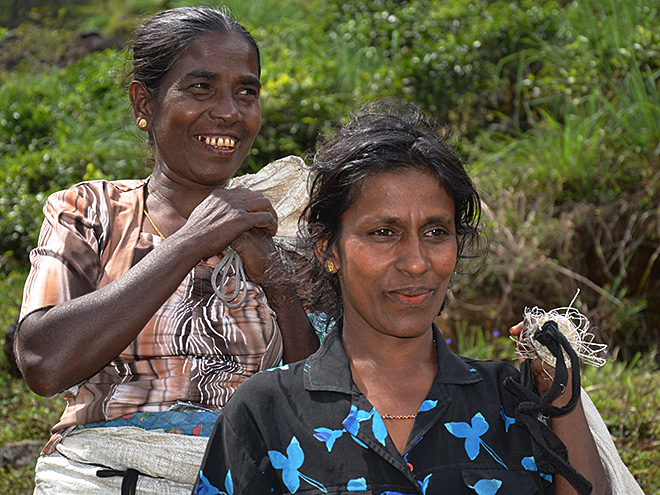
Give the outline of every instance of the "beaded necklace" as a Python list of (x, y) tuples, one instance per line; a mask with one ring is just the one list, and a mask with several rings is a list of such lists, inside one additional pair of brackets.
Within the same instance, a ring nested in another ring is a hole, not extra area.
[(382, 417), (381, 418), (385, 420), (400, 420), (415, 419), (417, 415), (416, 414), (404, 415), (399, 415), (384, 414), (380, 416)]

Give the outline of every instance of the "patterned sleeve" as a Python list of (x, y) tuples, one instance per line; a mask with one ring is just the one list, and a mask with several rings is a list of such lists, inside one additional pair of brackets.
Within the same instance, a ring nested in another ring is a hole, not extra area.
[(31, 269), (25, 285), (20, 320), (37, 309), (56, 305), (95, 290), (101, 269), (100, 254), (104, 240), (103, 228), (99, 213), (103, 208), (100, 196), (82, 184), (66, 190), (55, 193), (48, 198), (43, 210), (45, 216), (39, 236), (38, 246), (30, 252)]
[(193, 491), (193, 495), (219, 494), (234, 495), (257, 495), (279, 493), (276, 486), (258, 466), (257, 463), (249, 453), (249, 446), (258, 434), (256, 429), (248, 439), (245, 435), (238, 435), (231, 426), (227, 417), (221, 412), (210, 437), (201, 467)]

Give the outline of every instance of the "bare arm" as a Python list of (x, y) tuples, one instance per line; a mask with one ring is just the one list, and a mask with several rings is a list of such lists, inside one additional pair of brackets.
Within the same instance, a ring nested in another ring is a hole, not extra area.
[(276, 280), (270, 281), (264, 278), (264, 274), (271, 272), (270, 263), (277, 263), (277, 258), (274, 254), (276, 249), (271, 236), (265, 229), (252, 229), (239, 237), (232, 245), (242, 257), (248, 278), (263, 287), (270, 305), (275, 312), (283, 340), (283, 362), (290, 363), (303, 359), (307, 357), (318, 349), (319, 342), (300, 300), (291, 285)]
[(200, 260), (218, 254), (242, 233), (255, 227), (276, 233), (276, 219), (270, 203), (260, 195), (244, 190), (231, 190), (218, 189), (212, 193), (194, 210), (185, 224), (121, 277), (101, 289), (74, 294), (74, 299), (50, 308), (34, 312), (23, 320), (17, 336), (17, 350), (21, 364), (21, 369), (28, 384), (36, 393), (48, 396), (60, 392), (94, 374), (122, 352), (135, 338), (158, 309), (176, 289), (187, 274)]
[[(548, 424), (565, 445), (568, 451), (570, 464), (593, 485), (592, 495), (609, 495), (611, 491), (596, 445), (585, 416), (581, 398), (579, 398), (575, 408), (569, 413), (563, 416), (550, 418)], [(554, 369), (546, 364), (542, 364), (541, 359), (535, 359), (532, 365), (532, 371), (536, 388), (541, 396), (548, 392), (553, 382)], [(569, 482), (562, 476), (557, 473), (554, 477), (555, 481), (555, 495), (573, 495), (577, 493)], [(572, 394), (572, 384), (570, 378), (563, 394), (551, 403), (554, 407), (563, 407), (568, 403)], [(519, 337), (522, 327), (522, 323), (510, 329), (512, 335)]]

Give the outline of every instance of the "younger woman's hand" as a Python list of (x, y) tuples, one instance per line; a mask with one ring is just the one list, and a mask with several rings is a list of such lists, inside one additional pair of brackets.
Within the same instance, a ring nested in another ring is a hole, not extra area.
[[(509, 330), (510, 335), (515, 338), (516, 342), (516, 351), (520, 350), (519, 349), (519, 340), (522, 333), (524, 322), (519, 322), (519, 323), (511, 327)], [(518, 360), (518, 364), (522, 363), (523, 359), (517, 351)]]
[[(541, 396), (548, 392), (554, 382), (555, 368), (548, 364), (543, 362), (540, 358), (537, 357), (532, 360), (531, 366), (533, 379), (537, 390)], [(552, 403), (559, 408), (564, 405), (570, 399), (572, 387), (570, 377), (565, 392)], [(515, 337), (516, 341), (517, 351), (520, 347), (520, 339), (523, 329), (524, 322), (520, 322), (509, 329), (511, 336)], [(519, 364), (523, 362), (525, 358), (518, 353), (518, 360)]]

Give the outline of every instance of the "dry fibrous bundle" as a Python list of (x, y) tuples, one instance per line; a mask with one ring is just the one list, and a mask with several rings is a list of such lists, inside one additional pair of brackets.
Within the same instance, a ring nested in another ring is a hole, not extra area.
[[(545, 346), (536, 340), (535, 336), (547, 321), (553, 321), (557, 324), (559, 331), (564, 335), (583, 363), (598, 367), (602, 367), (606, 363), (605, 353), (608, 345), (596, 342), (594, 334), (588, 331), (590, 324), (587, 318), (572, 306), (579, 293), (579, 289), (570, 306), (557, 308), (548, 311), (535, 307), (531, 309), (525, 307), (523, 323), (523, 329), (519, 338), (517, 351), (518, 355), (524, 358), (534, 358), (538, 356), (544, 362), (554, 367), (556, 363), (556, 358)], [(564, 359), (567, 366), (571, 366), (569, 357), (564, 350)]]

